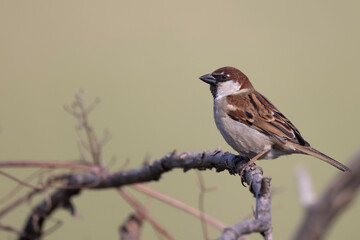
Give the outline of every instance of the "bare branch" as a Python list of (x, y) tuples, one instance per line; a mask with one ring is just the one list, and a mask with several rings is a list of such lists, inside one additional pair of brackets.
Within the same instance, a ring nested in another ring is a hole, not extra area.
[(118, 191), (125, 200), (134, 208), (135, 208), (138, 213), (145, 219), (149, 222), (156, 231), (160, 233), (165, 237), (170, 240), (175, 240), (175, 238), (163, 227), (150, 216), (147, 211), (145, 207), (144, 207), (133, 197), (123, 189), (118, 189)]
[(201, 225), (202, 225), (203, 235), (205, 240), (209, 240), (210, 239), (209, 232), (206, 220), (205, 219), (204, 213), (205, 211), (204, 203), (205, 193), (217, 189), (214, 187), (210, 188), (206, 188), (204, 180), (200, 172), (198, 171), (196, 171), (198, 178), (200, 190), (198, 202), (199, 209), (201, 214), (200, 213)]
[(99, 141), (99, 145), (103, 146), (102, 147), (107, 143), (108, 143), (111, 138), (111, 134), (110, 133), (106, 128), (103, 133), (103, 136), (102, 137)]
[(88, 116), (96, 107), (100, 102), (100, 98), (96, 98), (93, 103), (88, 106), (85, 111)]
[(77, 106), (79, 109), (78, 115), (79, 125), (84, 129), (88, 139), (89, 148), (91, 153), (93, 162), (97, 165), (101, 164), (100, 163), (101, 153), (101, 146), (93, 130), (88, 121), (88, 115), (95, 107), (99, 101), (95, 101), (86, 111), (86, 107), (84, 105), (83, 96), (83, 92), (79, 92), (81, 93), (76, 94), (75, 99), (73, 106), (74, 110)]
[(253, 168), (247, 168), (244, 173), (246, 182), (250, 185), (250, 190), (254, 195), (256, 199), (256, 203), (255, 220), (246, 220), (236, 224), (231, 227), (226, 229), (223, 233), (218, 239), (221, 240), (235, 240), (243, 235), (248, 234), (255, 232), (259, 232), (263, 235), (265, 240), (272, 240), (271, 209), (271, 204), (270, 177), (263, 177), (262, 170), (258, 167)]
[(97, 172), (99, 171), (99, 167), (95, 166), (76, 163), (76, 160), (75, 160), (71, 162), (58, 162), (54, 161), (38, 160), (2, 160), (4, 161), (0, 161), (0, 167), (6, 168), (15, 167), (35, 167), (40, 168), (38, 167), (47, 168), (62, 168), (74, 170), (80, 170), (84, 171)]
[(44, 222), (57, 208), (70, 205), (70, 199), (75, 195), (79, 194), (81, 189), (86, 188), (94, 189), (109, 188), (116, 188), (131, 184), (158, 180), (162, 174), (176, 168), (181, 168), (186, 171), (192, 169), (199, 169), (201, 170), (214, 168), (218, 171), (228, 170), (232, 174), (238, 173), (240, 168), (246, 164), (246, 159), (226, 152), (220, 152), (216, 151), (216, 153), (212, 152), (205, 152), (201, 153), (187, 152), (180, 153), (172, 152), (150, 164), (137, 169), (124, 170), (110, 175), (104, 175), (92, 172), (78, 173), (70, 176), (66, 185), (60, 189), (56, 191), (49, 197), (50, 201), (44, 200), (36, 207), (30, 215), (24, 228), (24, 235), (20, 240), (31, 239), (36, 239), (40, 237), (42, 233), (42, 227)]
[[(202, 170), (215, 168), (217, 172), (227, 170), (232, 174), (236, 174), (238, 168), (245, 165), (247, 158), (242, 157), (226, 152), (221, 152), (214, 155), (214, 152), (207, 151), (202, 153), (186, 152), (179, 153), (173, 152), (155, 161), (151, 164), (147, 164), (140, 168), (121, 171), (113, 174), (105, 178), (92, 188), (109, 188), (132, 184), (159, 180), (162, 174), (174, 169), (179, 168), (183, 169), (185, 171), (192, 169)], [(86, 179), (98, 180), (98, 175), (83, 173), (89, 177)]]
[(37, 189), (38, 190), (43, 188), (43, 186), (34, 186), (13, 176), (12, 175), (0, 170), (0, 175), (2, 175), (22, 185), (33, 189)]
[(42, 229), (45, 221), (58, 207), (63, 207), (67, 209), (71, 209), (72, 204), (70, 202), (71, 197), (80, 193), (80, 189), (64, 189), (66, 190), (61, 189), (54, 192), (48, 199), (44, 199), (41, 203), (34, 208), (27, 221), (23, 229), (23, 233), (19, 240), (30, 240), (39, 239), (43, 233)]
[(21, 232), (18, 230), (10, 226), (4, 224), (0, 222), (0, 229), (6, 231), (14, 233), (19, 236), (22, 236), (22, 232)]
[(360, 152), (350, 164), (351, 173), (343, 174), (345, 173), (339, 173), (329, 185), (321, 197), (311, 206), (307, 210), (305, 218), (304, 218), (301, 226), (293, 239), (298, 240), (319, 240), (324, 238), (332, 223), (351, 203), (355, 198), (360, 185)]
[[(0, 204), (4, 203), (5, 202), (9, 199), (10, 199), (20, 191), (24, 186), (24, 185), (20, 183), (21, 184), (19, 184), (11, 190), (10, 191), (9, 193), (4, 196), (5, 197), (0, 198)], [(29, 182), (34, 178), (38, 176), (43, 170), (44, 169), (41, 169), (34, 172), (28, 176), (22, 181), (27, 182)], [(0, 215), (1, 217), (1, 213)]]
[[(102, 145), (109, 140), (110, 136), (105, 130), (103, 139), (99, 142), (93, 130), (88, 121), (88, 116), (100, 102), (100, 98), (96, 98), (94, 102), (87, 107), (85, 106), (84, 99), (84, 91), (80, 89), (79, 93), (75, 94), (75, 99), (71, 106), (64, 106), (64, 109), (71, 115), (75, 117), (78, 121), (77, 133), (78, 133), (81, 145), (91, 154), (92, 160), (95, 165), (100, 165)], [(88, 145), (82, 139), (80, 132), (81, 129), (83, 129), (87, 137)], [(85, 154), (82, 154), (83, 159)]]
[(134, 213), (136, 214), (131, 214), (127, 219), (122, 225), (119, 229), (120, 235), (120, 239), (123, 240), (139, 240), (140, 238), (141, 229), (143, 221), (143, 217), (138, 213)]
[(0, 210), (0, 219), (4, 217), (3, 216), (22, 203), (28, 200), (34, 195), (43, 191), (45, 189), (38, 190), (40, 189), (36, 189), (29, 192), (23, 196), (10, 203), (9, 205)]
[(149, 196), (157, 199), (171, 206), (175, 207), (192, 215), (198, 218), (202, 217), (203, 215), (203, 220), (207, 222), (207, 223), (220, 230), (224, 230), (227, 226), (226, 224), (212, 217), (205, 213), (200, 212), (199, 210), (180, 201), (167, 195), (163, 194), (152, 189), (145, 185), (141, 184), (135, 184), (130, 186), (132, 188), (143, 193), (148, 195)]

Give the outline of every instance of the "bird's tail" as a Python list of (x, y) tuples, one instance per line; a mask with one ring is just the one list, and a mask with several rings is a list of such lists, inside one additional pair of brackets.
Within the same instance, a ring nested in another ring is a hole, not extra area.
[(306, 154), (309, 155), (313, 156), (317, 158), (330, 164), (335, 167), (344, 172), (350, 172), (351, 170), (346, 166), (330, 157), (313, 148), (309, 146), (297, 146), (297, 149)]

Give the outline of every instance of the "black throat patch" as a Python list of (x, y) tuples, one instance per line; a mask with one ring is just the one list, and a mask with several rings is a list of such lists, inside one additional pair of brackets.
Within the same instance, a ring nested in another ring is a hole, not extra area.
[(216, 98), (217, 92), (217, 85), (213, 84), (210, 84), (210, 90), (212, 94), (213, 98)]

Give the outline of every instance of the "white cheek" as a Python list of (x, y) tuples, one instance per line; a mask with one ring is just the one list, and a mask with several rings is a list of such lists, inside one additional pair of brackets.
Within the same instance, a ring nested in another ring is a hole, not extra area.
[(217, 94), (216, 99), (217, 99), (228, 96), (229, 95), (239, 92), (241, 85), (237, 82), (231, 80), (229, 81), (218, 83), (217, 90)]

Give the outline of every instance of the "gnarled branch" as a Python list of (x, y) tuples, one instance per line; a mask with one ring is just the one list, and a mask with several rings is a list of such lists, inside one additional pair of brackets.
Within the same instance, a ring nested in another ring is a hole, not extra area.
[(238, 239), (241, 235), (249, 234), (255, 232), (259, 232), (263, 235), (265, 240), (272, 240), (271, 210), (271, 204), (270, 177), (263, 177), (262, 172), (260, 168), (256, 168), (246, 174), (246, 181), (250, 186), (250, 191), (253, 192), (254, 196), (256, 199), (256, 204), (255, 219), (251, 220), (246, 220), (236, 224), (231, 227), (226, 229), (220, 237), (219, 240), (234, 240)]
[[(23, 236), (20, 240), (31, 239), (36, 239), (41, 236), (43, 223), (58, 207), (72, 207), (70, 203), (71, 197), (78, 194), (83, 189), (93, 189), (116, 188), (131, 184), (159, 180), (162, 174), (167, 172), (176, 168), (180, 168), (186, 171), (193, 169), (203, 170), (215, 168), (217, 172), (226, 170), (231, 174), (235, 174), (240, 173), (242, 167), (247, 163), (247, 159), (243, 157), (234, 155), (230, 153), (218, 151), (212, 152), (207, 151), (202, 153), (186, 152), (179, 153), (173, 152), (153, 162), (152, 164), (148, 164), (136, 169), (125, 170), (110, 174), (104, 175), (92, 172), (84, 173), (78, 173), (70, 176), (65, 188), (56, 191), (49, 197), (50, 201), (47, 199), (43, 200), (33, 211), (25, 224)], [(269, 184), (270, 178), (262, 178), (262, 171), (260, 168), (251, 166), (244, 171), (244, 179), (250, 185), (250, 189), (256, 198), (257, 202), (256, 216), (256, 220), (249, 221), (255, 221), (251, 228), (244, 232), (238, 232), (237, 236), (252, 232), (260, 232), (269, 239), (268, 236), (271, 236), (271, 227), (270, 206), (271, 200)], [(225, 239), (237, 239), (228, 237)], [(267, 222), (267, 224), (257, 224)]]

